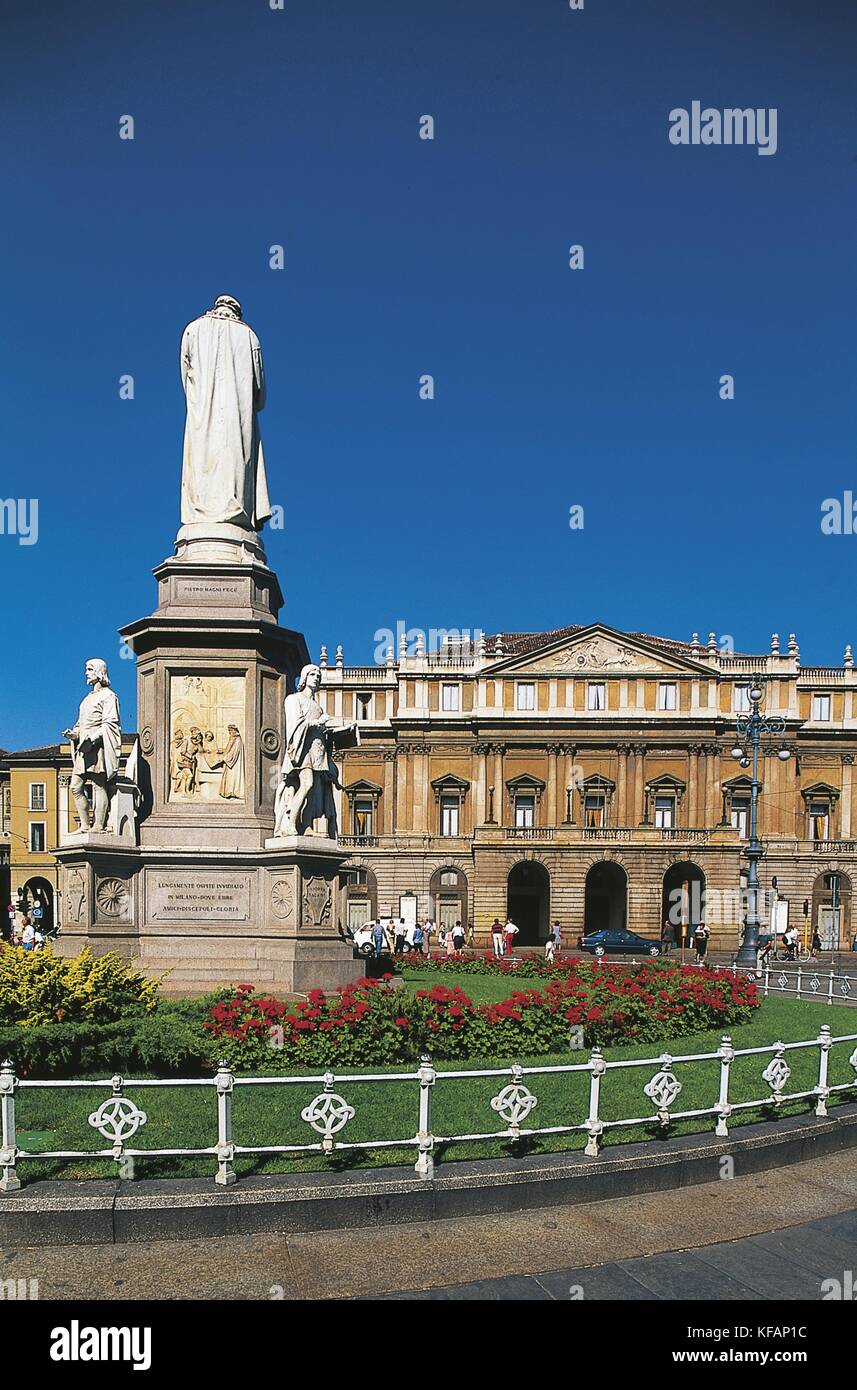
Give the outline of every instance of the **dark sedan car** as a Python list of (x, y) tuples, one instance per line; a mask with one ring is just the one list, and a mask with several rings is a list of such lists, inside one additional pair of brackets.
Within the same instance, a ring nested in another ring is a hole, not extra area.
[(605, 929), (578, 939), (578, 949), (595, 954), (618, 954), (622, 953), (658, 956), (662, 950), (659, 943), (640, 936), (627, 929)]

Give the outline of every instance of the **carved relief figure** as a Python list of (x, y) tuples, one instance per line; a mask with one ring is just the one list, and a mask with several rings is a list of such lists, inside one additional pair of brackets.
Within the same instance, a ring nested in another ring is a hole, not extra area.
[(245, 800), (245, 752), (238, 719), (244, 715), (244, 680), (242, 676), (173, 676), (171, 687), (170, 726), (172, 730), (169, 754), (170, 802), (232, 800)]

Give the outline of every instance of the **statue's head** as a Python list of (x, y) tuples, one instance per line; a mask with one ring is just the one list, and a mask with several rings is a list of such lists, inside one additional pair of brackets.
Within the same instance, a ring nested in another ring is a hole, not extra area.
[(302, 668), (297, 686), (298, 692), (308, 687), (313, 694), (318, 690), (321, 683), (321, 670), (316, 664), (308, 664)]
[(241, 320), (242, 316), (242, 307), (239, 301), (230, 295), (222, 295), (217, 297), (214, 304), (213, 309), (220, 313), (227, 313), (231, 316)]
[(110, 686), (107, 664), (103, 659), (94, 658), (87, 661), (85, 667), (85, 679), (88, 684), (93, 685), (99, 683), (104, 686)]

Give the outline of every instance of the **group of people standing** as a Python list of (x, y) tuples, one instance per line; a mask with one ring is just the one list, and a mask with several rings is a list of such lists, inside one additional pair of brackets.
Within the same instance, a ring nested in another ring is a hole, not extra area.
[(662, 947), (664, 954), (669, 954), (676, 944), (692, 945), (699, 963), (703, 962), (707, 953), (710, 934), (710, 930), (703, 920), (694, 925), (686, 924), (675, 925), (667, 916), (662, 931)]
[(412, 952), (431, 956), (433, 941), (441, 951), (451, 955), (462, 950), (473, 942), (473, 926), (464, 927), (459, 920), (451, 926), (437, 926), (431, 918), (408, 922), (403, 918), (395, 919), (378, 917), (366, 925), (371, 933), (376, 956), (384, 954), (400, 955)]

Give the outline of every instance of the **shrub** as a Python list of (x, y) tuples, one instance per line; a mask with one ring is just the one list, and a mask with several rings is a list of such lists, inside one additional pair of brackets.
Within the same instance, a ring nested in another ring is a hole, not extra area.
[(114, 952), (95, 957), (87, 946), (73, 960), (57, 956), (47, 945), (38, 951), (26, 951), (18, 947), (6, 946), (0, 952), (0, 1025), (16, 1023), (26, 1028), (57, 1023), (87, 1022), (95, 1025), (149, 1012), (156, 1007), (159, 983), (133, 971), (129, 963)]
[(410, 997), (390, 987), (391, 976), (381, 980), (362, 979), (335, 996), (314, 990), (304, 1002), (286, 1004), (276, 1000), (254, 997), (253, 986), (241, 985), (232, 998), (215, 1005), (204, 1027), (212, 1042), (211, 1057), (222, 1056), (236, 1069), (270, 1071), (297, 1064), (310, 1067), (388, 1064), (415, 1061), (425, 1050), (439, 1060), (491, 1055), (542, 1055), (561, 1052), (569, 1046), (571, 1026), (582, 1024), (586, 1046), (655, 1041), (746, 1021), (759, 1002), (755, 984), (736, 974), (657, 964), (635, 967), (569, 962), (543, 988), (515, 991), (502, 1002), (476, 1006), (461, 988), (437, 984)]

